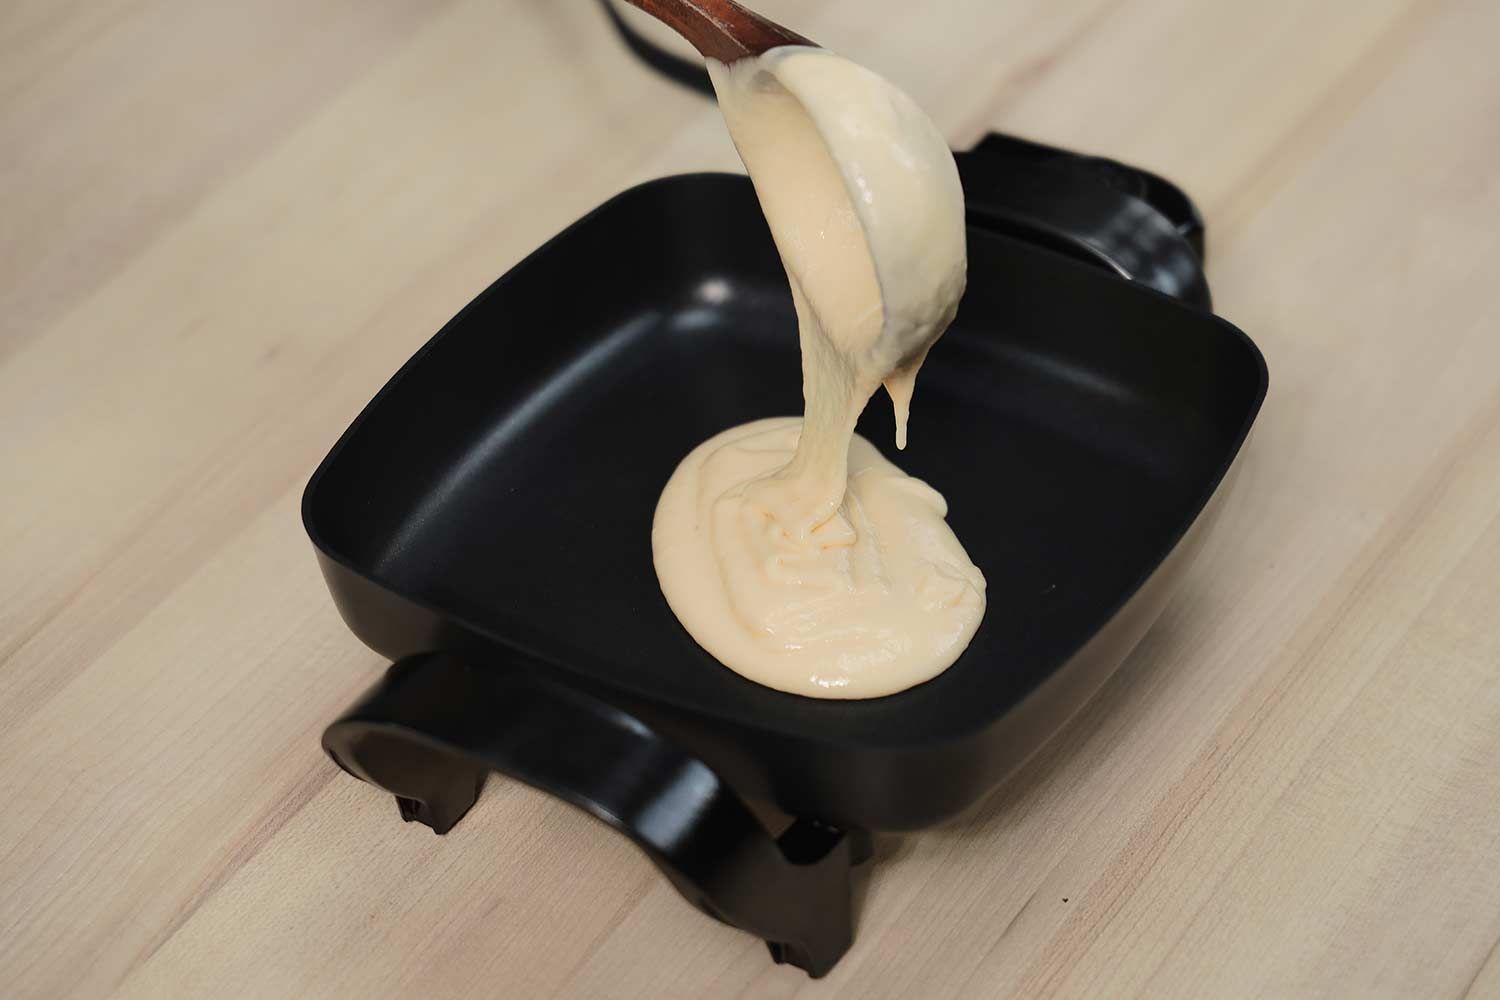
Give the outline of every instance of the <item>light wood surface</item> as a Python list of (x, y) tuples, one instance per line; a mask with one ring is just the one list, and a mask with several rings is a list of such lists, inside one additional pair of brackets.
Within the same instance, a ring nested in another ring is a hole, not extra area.
[(760, 942), (700, 917), (629, 844), (576, 812), (514, 783), (493, 781), (475, 811), (447, 838), (399, 821), (387, 797), (339, 773), (318, 749), (319, 732), (383, 667), (338, 621), (297, 518), (300, 488), (330, 443), (394, 369), (485, 284), (590, 206), (642, 178), (737, 164), (713, 107), (634, 64), (585, 0), (9, 0), (0, 7), (0, 985), (6, 997), (393, 997), (1500, 996), (1500, 113), (1500, 5), (1491, 0), (1066, 0), (763, 0), (764, 13), (880, 70), (914, 93), (959, 148), (992, 127), (1138, 162), (1178, 179), (1206, 210), (1217, 306), (1262, 345), (1274, 382), (1234, 498), (1178, 600), (1097, 700), (973, 817), (881, 846), (852, 951), (826, 981), (771, 965)]

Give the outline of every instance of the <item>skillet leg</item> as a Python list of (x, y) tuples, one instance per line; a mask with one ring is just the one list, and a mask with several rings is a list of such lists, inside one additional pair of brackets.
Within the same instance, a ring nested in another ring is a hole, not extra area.
[(820, 900), (822, 904), (809, 922), (806, 904), (797, 907), (798, 913), (783, 913), (781, 919), (801, 926), (800, 943), (766, 940), (770, 955), (777, 964), (792, 964), (817, 979), (829, 972), (852, 943), (854, 919), (851, 880), (853, 867), (869, 859), (872, 853), (872, 839), (868, 831), (857, 829), (844, 830), (814, 820), (798, 819), (776, 842), (782, 853), (797, 869), (807, 900)]
[(394, 727), (385, 731), (362, 734), (355, 745), (342, 748), (342, 753), (329, 749), (330, 755), (345, 771), (392, 793), (403, 821), (420, 822), (439, 834), (446, 834), (463, 818), (476, 802), (488, 771), (460, 755), (437, 748)]
[(734, 791), (705, 763), (613, 705), (501, 661), (478, 670), (447, 654), (428, 654), (402, 660), (325, 732), (323, 747), (344, 770), (395, 795), (403, 819), (421, 822), (442, 834), (459, 821), (475, 801), (486, 772), (492, 770), (540, 788), (588, 811), (637, 843), (687, 901), (714, 918), (754, 934), (768, 944), (772, 957), (819, 977), (832, 969), (853, 938), (852, 867), (869, 856), (869, 835), (802, 819), (774, 838)]
[(852, 829), (847, 832), (851, 845), (851, 864), (856, 866), (861, 865), (870, 860), (873, 855), (873, 840), (871, 835), (867, 830)]
[(400, 817), (407, 822), (416, 821), (428, 826), (437, 834), (445, 834), (463, 818), (476, 801), (485, 779), (485, 773), (462, 767), (455, 767), (412, 797), (395, 795)]

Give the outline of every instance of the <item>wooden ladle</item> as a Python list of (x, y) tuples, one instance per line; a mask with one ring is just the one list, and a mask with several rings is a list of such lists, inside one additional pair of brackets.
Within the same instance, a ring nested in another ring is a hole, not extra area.
[(650, 14), (670, 27), (695, 47), (701, 55), (727, 64), (743, 58), (758, 56), (771, 48), (788, 45), (814, 46), (813, 42), (729, 0), (626, 0), (632, 5)]

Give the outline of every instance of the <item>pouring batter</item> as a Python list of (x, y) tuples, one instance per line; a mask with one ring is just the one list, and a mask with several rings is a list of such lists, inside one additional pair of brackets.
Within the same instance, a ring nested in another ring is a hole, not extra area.
[(965, 283), (966, 257), (963, 198), (953, 157), (940, 133), (909, 97), (869, 70), (820, 48), (787, 45), (728, 65), (709, 60), (709, 69), (729, 131), (747, 168), (789, 278), (798, 321), (803, 371), (804, 417), (763, 419), (717, 434), (685, 457), (662, 492), (653, 523), (653, 558), (664, 596), (688, 632), (720, 662), (754, 681), (791, 693), (830, 698), (866, 698), (901, 691), (943, 672), (966, 647), (985, 612), (984, 579), (946, 524), (946, 501), (930, 486), (905, 474), (853, 431), (860, 412), (883, 383), (895, 408), (897, 448), (903, 448), (915, 377), (929, 349), (952, 320)]

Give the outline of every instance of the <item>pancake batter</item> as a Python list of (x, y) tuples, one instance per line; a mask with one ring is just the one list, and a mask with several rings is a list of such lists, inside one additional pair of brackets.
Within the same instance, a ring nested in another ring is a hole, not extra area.
[(853, 431), (860, 411), (883, 383), (895, 406), (897, 448), (905, 448), (908, 410), (916, 374), (930, 347), (953, 318), (966, 276), (963, 196), (950, 150), (931, 122), (905, 94), (868, 70), (822, 49), (790, 45), (728, 65), (709, 60), (709, 70), (731, 135), (750, 174), (789, 279), (799, 324), (805, 417), (764, 419), (720, 433), (686, 456), (663, 491), (653, 522), (653, 557), (662, 591), (682, 624), (717, 660), (754, 681), (791, 693), (830, 698), (867, 698), (904, 690), (945, 670), (967, 646), (983, 615), (985, 582), (944, 520), (947, 504), (934, 489), (904, 473)]

